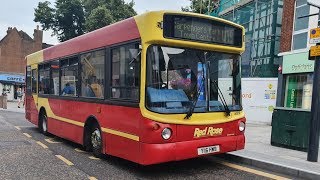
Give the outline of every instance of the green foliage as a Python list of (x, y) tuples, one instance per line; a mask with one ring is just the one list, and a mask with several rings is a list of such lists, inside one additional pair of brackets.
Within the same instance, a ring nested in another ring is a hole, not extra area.
[(84, 34), (84, 26), (85, 20), (83, 8), (81, 3), (80, 0), (57, 0), (56, 3), (55, 19), (56, 21), (54, 29), (57, 33), (59, 41), (65, 41), (67, 40), (78, 36)]
[(39, 7), (35, 9), (35, 16), (34, 21), (36, 22), (40, 22), (43, 30), (48, 30), (52, 28), (54, 23), (54, 17), (55, 9), (54, 9), (50, 7), (49, 8), (50, 2), (46, 1), (44, 2), (39, 2), (38, 6)]
[[(91, 21), (92, 20), (88, 18), (93, 15), (91, 14), (95, 14), (98, 13), (94, 10), (100, 7), (100, 11), (102, 11), (103, 6), (107, 11), (109, 11), (112, 17), (112, 21), (108, 23), (109, 19), (104, 22), (107, 22), (106, 25), (123, 20), (136, 15), (137, 14), (133, 8), (134, 4), (133, 0), (129, 3), (125, 3), (125, 1), (123, 0), (82, 0), (87, 20)], [(89, 31), (90, 30), (91, 30), (90, 26), (85, 28)], [(86, 24), (94, 24), (94, 22), (89, 22)], [(96, 25), (97, 28), (100, 25)]]
[(136, 13), (133, 8), (134, 2), (127, 3), (123, 0), (56, 0), (54, 8), (50, 6), (50, 2), (46, 1), (44, 2), (40, 2), (35, 10), (35, 16), (34, 21), (40, 23), (43, 30), (53, 29), (53, 35), (57, 35), (58, 39), (62, 42), (75, 37), (81, 35), (85, 33), (105, 26), (113, 23), (136, 15)]
[(112, 23), (113, 22), (113, 18), (110, 11), (104, 6), (98, 6), (97, 8), (93, 9), (91, 13), (88, 16), (86, 20), (85, 26), (87, 31), (92, 31), (96, 29), (101, 28), (107, 25)]
[(191, 12), (203, 14), (208, 14), (208, 10), (209, 2), (210, 1), (210, 6), (209, 11), (211, 12), (214, 6), (214, 4), (215, 0), (188, 0), (190, 1), (190, 6), (182, 7), (181, 6), (181, 10), (187, 12)]
[(50, 7), (50, 2), (47, 1), (43, 2), (39, 2), (38, 6), (35, 10), (35, 17), (34, 22), (39, 22), (42, 26), (43, 30), (53, 29), (53, 35), (57, 35), (58, 38), (61, 42), (78, 36), (84, 34), (84, 24), (85, 20), (83, 8), (80, 0), (57, 0), (55, 4), (55, 8)]

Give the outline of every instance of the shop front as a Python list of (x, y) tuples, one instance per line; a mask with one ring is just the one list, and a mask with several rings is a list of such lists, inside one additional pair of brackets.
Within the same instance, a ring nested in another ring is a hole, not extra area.
[(282, 65), (279, 69), (278, 86), (277, 106), (274, 110), (272, 118), (272, 131), (271, 144), (277, 146), (288, 147), (288, 148), (306, 151), (308, 146), (309, 132), (309, 127), (311, 115), (311, 111), (312, 91), (313, 81), (314, 61), (308, 60), (308, 51), (304, 52), (283, 54), (282, 58)]
[(23, 91), (25, 84), (25, 78), (23, 74), (0, 74), (0, 95), (6, 95), (8, 101), (12, 101), (17, 99), (17, 92), (20, 87)]

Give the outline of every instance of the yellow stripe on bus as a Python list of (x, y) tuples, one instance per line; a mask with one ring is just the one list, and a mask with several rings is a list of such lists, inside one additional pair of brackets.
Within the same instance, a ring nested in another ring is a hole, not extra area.
[(130, 139), (135, 141), (139, 141), (139, 137), (131, 134), (126, 133), (119, 131), (114, 130), (106, 128), (101, 128), (103, 132), (119, 136)]
[[(41, 106), (37, 106), (38, 111), (40, 111), (40, 108), (43, 107), (46, 109), (47, 117), (53, 118), (57, 120), (75, 125), (82, 127), (84, 127), (84, 123), (58, 116), (54, 114), (49, 104), (49, 102), (47, 98), (38, 98), (38, 104), (41, 104)], [(131, 134), (126, 133), (119, 131), (114, 130), (107, 128), (103, 128), (102, 126), (102, 130), (103, 132), (119, 136), (130, 139), (135, 141), (139, 141), (139, 137)], [(36, 99), (36, 95), (34, 95), (34, 99)], [(35, 104), (37, 104), (36, 101)]]

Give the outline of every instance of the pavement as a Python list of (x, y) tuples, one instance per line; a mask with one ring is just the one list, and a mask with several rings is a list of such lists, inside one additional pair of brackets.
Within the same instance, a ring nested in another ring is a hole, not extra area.
[[(220, 156), (231, 161), (252, 166), (263, 169), (304, 179), (320, 179), (320, 153), (318, 158), (318, 162), (311, 162), (307, 161), (307, 152), (298, 151), (274, 146), (271, 146), (271, 126), (264, 124), (252, 124), (248, 123), (245, 131), (246, 137), (246, 145), (244, 150), (236, 151)], [(24, 108), (17, 108), (17, 102), (8, 102), (7, 110), (0, 108), (0, 110), (10, 111), (15, 112), (24, 113)]]
[(285, 174), (299, 178), (306, 179), (320, 179), (320, 148), (319, 151), (318, 162), (311, 162), (307, 161), (307, 152), (305, 152), (283, 148), (270, 145), (271, 139), (271, 126), (263, 124), (247, 124), (245, 132), (246, 138), (246, 142), (245, 149), (243, 150), (232, 152), (222, 156), (231, 161), (249, 165), (255, 167), (280, 173)]
[(14, 112), (25, 113), (25, 109), (24, 106), (20, 106), (22, 107), (18, 108), (18, 102), (16, 101), (11, 101), (7, 102), (7, 109), (0, 108), (0, 110)]

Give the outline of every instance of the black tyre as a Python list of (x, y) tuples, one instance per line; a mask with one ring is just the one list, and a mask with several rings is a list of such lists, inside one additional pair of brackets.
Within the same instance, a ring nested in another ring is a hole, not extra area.
[(98, 125), (94, 124), (96, 125), (92, 126), (90, 133), (90, 145), (91, 145), (90, 149), (92, 149), (92, 151), (94, 155), (94, 156), (99, 158), (102, 157), (103, 153), (102, 155), (102, 149), (103, 145), (102, 140), (102, 134), (100, 129)]
[(45, 112), (42, 112), (40, 115), (39, 130), (40, 128), (41, 133), (45, 134), (43, 135), (47, 135), (49, 134), (48, 131), (48, 125), (47, 116)]

